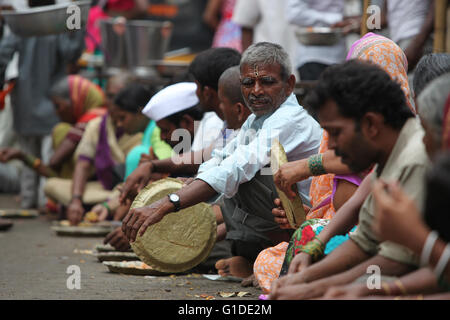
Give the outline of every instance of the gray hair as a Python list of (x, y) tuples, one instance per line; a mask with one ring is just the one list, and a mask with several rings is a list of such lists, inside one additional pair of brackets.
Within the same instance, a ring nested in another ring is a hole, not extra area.
[(445, 105), (450, 93), (450, 73), (447, 73), (432, 81), (421, 93), (418, 98), (418, 110), (421, 117), (433, 130), (434, 141), (437, 145), (441, 145)]
[(281, 76), (283, 80), (287, 80), (287, 79), (292, 73), (292, 67), (289, 55), (280, 45), (274, 43), (264, 42), (260, 42), (254, 44), (247, 48), (243, 54), (241, 59), (240, 66), (241, 70), (244, 64), (253, 67), (259, 64), (279, 64), (281, 68)]
[(50, 89), (49, 92), (49, 96), (52, 98), (62, 98), (68, 100), (70, 100), (70, 95), (69, 78), (66, 76), (57, 81)]

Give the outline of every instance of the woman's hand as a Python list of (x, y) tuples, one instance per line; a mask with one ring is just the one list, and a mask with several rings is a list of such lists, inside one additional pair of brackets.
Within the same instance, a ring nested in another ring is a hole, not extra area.
[(312, 264), (312, 256), (304, 252), (301, 252), (295, 256), (292, 260), (289, 266), (288, 274), (291, 274), (298, 273), (304, 270), (309, 266)]
[(292, 188), (293, 185), (298, 182), (306, 179), (310, 177), (311, 173), (308, 167), (308, 159), (302, 159), (297, 161), (289, 162), (281, 166), (274, 176), (274, 181), (277, 187), (287, 195), (290, 199), (294, 199), (297, 194)]
[(109, 212), (106, 206), (102, 204), (97, 204), (90, 210), (96, 213), (98, 217), (98, 221), (104, 221), (108, 218)]
[(82, 221), (84, 213), (84, 208), (80, 199), (73, 199), (69, 205), (67, 209), (67, 218), (69, 221), (71, 225), (77, 225)]

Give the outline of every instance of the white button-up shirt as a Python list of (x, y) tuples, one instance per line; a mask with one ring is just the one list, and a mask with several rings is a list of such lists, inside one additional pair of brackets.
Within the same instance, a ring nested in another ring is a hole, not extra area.
[[(251, 180), (262, 168), (266, 169), (260, 174), (270, 174), (270, 168), (265, 168), (270, 162), (270, 152), (273, 139), (278, 139), (285, 149), (289, 162), (305, 158), (318, 152), (322, 135), (322, 129), (316, 120), (310, 116), (306, 110), (298, 104), (296, 97), (293, 93), (278, 109), (271, 113), (258, 117), (253, 114), (248, 117), (236, 138), (231, 141), (221, 150), (214, 150), (211, 159), (200, 166), (197, 177), (210, 185), (219, 195), (223, 194), (228, 198), (233, 197), (238, 191), (239, 185)], [(310, 179), (298, 183), (299, 193), (305, 203), (309, 204), (309, 197)]]

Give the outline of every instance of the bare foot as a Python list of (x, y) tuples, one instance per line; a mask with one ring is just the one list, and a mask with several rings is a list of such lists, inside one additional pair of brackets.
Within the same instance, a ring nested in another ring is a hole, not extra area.
[(232, 276), (240, 278), (247, 278), (253, 274), (253, 267), (244, 257), (236, 256), (231, 258), (218, 260), (215, 266), (218, 271), (219, 275), (224, 276)]
[(250, 287), (252, 286), (256, 288), (260, 288), (259, 284), (254, 275), (253, 273), (252, 275), (242, 280), (241, 285), (243, 287)]

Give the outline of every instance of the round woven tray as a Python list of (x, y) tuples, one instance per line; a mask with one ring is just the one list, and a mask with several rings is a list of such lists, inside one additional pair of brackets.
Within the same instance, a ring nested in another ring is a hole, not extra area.
[[(157, 271), (169, 273), (177, 273), (186, 271), (196, 266), (208, 257), (215, 243), (216, 237), (216, 218), (211, 206), (205, 203), (200, 203), (196, 205), (173, 213), (168, 214), (159, 222), (149, 227), (143, 235), (137, 237), (135, 242), (131, 244), (132, 249), (139, 257), (143, 261)], [(179, 180), (171, 178), (167, 178), (153, 183), (149, 185), (140, 192), (134, 201), (131, 208), (137, 208), (149, 205), (154, 202), (178, 190), (182, 187), (183, 183)]]

